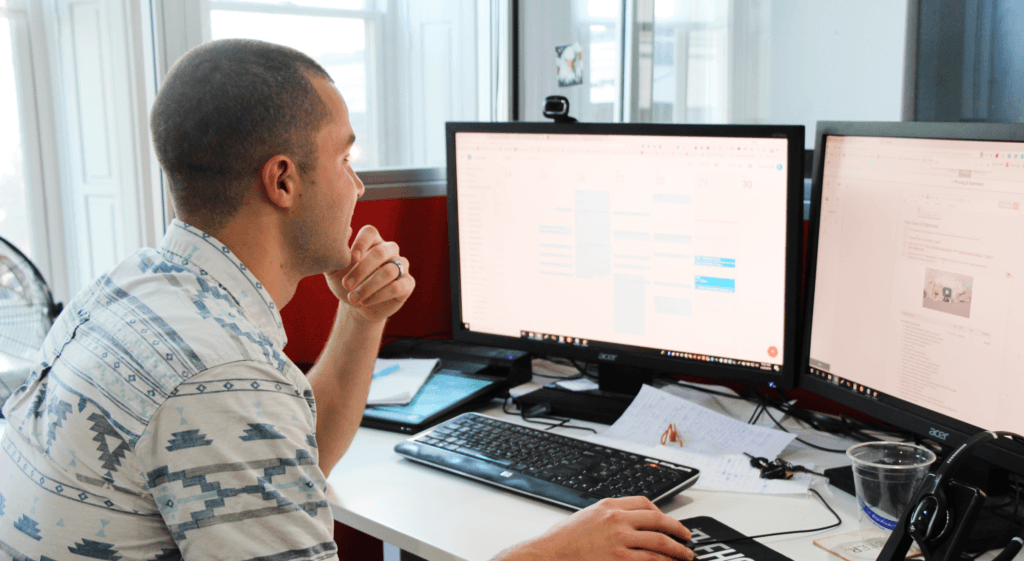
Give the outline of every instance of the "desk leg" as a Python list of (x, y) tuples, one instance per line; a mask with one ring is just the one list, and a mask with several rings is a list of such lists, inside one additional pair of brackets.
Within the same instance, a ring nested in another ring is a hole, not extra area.
[(382, 541), (362, 532), (335, 521), (334, 538), (338, 548), (339, 561), (384, 561), (384, 550)]
[(384, 543), (383, 546), (384, 557), (383, 561), (428, 561), (423, 558), (402, 550), (396, 546), (392, 545), (388, 543)]

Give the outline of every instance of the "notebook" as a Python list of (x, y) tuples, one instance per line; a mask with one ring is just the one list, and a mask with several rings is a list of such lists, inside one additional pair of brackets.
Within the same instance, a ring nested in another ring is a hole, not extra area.
[(422, 359), (418, 358), (384, 359), (378, 358), (375, 364), (374, 371), (367, 401), (367, 405), (407, 405), (419, 391), (433, 373), (440, 369), (440, 359)]
[(361, 426), (412, 434), (452, 417), (494, 397), (504, 386), (496, 379), (473, 376), (454, 370), (442, 369), (432, 376), (407, 405), (369, 406), (365, 408)]

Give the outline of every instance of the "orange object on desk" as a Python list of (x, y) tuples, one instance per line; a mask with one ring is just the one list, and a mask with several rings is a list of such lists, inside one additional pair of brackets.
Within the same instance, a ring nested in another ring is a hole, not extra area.
[(661, 444), (664, 445), (669, 442), (673, 442), (678, 443), (681, 448), (683, 445), (682, 440), (678, 433), (675, 423), (670, 423), (668, 427), (661, 437)]

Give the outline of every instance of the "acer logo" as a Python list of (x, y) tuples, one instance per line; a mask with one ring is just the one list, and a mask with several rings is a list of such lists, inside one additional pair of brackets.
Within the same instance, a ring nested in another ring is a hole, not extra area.
[(938, 430), (938, 429), (933, 428), (929, 430), (929, 436), (942, 440), (946, 440), (949, 435), (949, 433)]
[(598, 357), (599, 360), (614, 361), (617, 359), (617, 355), (615, 354), (604, 353), (600, 353)]

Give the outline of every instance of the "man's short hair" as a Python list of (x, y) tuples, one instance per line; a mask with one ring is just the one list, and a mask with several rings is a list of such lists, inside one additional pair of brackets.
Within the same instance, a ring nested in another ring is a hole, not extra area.
[(316, 136), (332, 115), (311, 81), (315, 77), (331, 80), (325, 70), (309, 56), (291, 48), (254, 40), (226, 39), (206, 43), (189, 51), (172, 67), (158, 93), (149, 119), (157, 158), (168, 177), (171, 195), (179, 216), (200, 218), (212, 228), (221, 228), (239, 210), (249, 187), (264, 163), (274, 155), (283, 154), (294, 159), (300, 173), (305, 174), (316, 167)]

